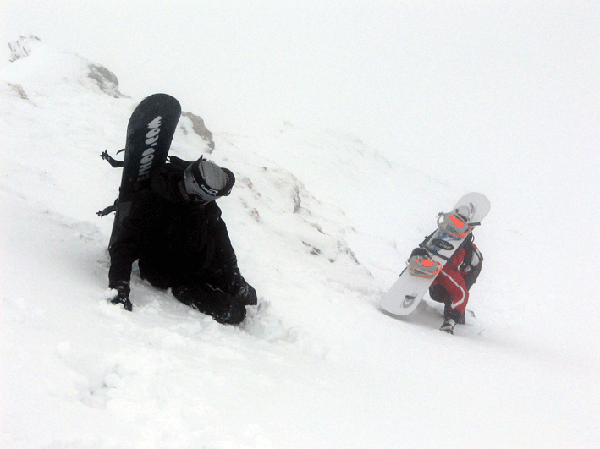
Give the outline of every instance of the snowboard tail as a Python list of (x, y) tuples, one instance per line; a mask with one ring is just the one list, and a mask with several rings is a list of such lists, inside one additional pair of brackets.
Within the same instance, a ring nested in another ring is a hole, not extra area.
[(417, 307), (433, 279), (411, 276), (406, 268), (391, 288), (381, 300), (380, 305), (382, 309), (391, 314), (403, 316), (411, 314)]
[(164, 94), (155, 94), (144, 99), (136, 108), (132, 114), (128, 123), (123, 172), (119, 193), (119, 201), (124, 200), (139, 190), (150, 189), (150, 175), (153, 169), (165, 164), (170, 146), (181, 114), (181, 107), (179, 103), (174, 97)]

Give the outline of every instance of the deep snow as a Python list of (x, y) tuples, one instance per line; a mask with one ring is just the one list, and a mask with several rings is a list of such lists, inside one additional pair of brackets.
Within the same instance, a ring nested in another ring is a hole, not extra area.
[[(518, 222), (505, 206), (522, 198), (524, 184), (500, 183), (496, 190), (483, 192), (492, 200), (492, 211), (475, 236), (485, 258), (483, 275), (473, 288), (470, 308), (478, 316), (452, 336), (439, 332), (441, 308), (429, 301), (408, 319), (395, 319), (380, 312), (377, 301), (395, 280), (409, 251), (435, 227), (436, 212), (449, 209), (464, 192), (480, 190), (434, 168), (425, 170), (395, 161), (364, 144), (358, 136), (327, 129), (305, 129), (283, 122), (272, 134), (237, 134), (235, 129), (213, 134), (217, 146), (212, 153), (183, 117), (174, 139), (172, 153), (191, 160), (202, 154), (237, 173), (233, 195), (219, 201), (244, 275), (258, 291), (260, 301), (241, 327), (224, 327), (138, 280), (133, 280), (133, 314), (106, 303), (107, 243), (113, 219), (94, 215), (114, 200), (121, 175), (98, 157), (105, 148), (113, 154), (123, 146), (128, 117), (141, 98), (107, 96), (88, 75), (90, 60), (37, 43), (31, 55), (7, 66), (1, 74), (1, 229), (0, 304), (1, 310), (0, 447), (5, 448), (478, 448), (591, 448), (600, 446), (600, 347), (597, 329), (593, 262), (565, 261), (566, 250), (549, 251), (549, 247), (561, 245), (555, 227), (530, 217)], [(560, 205), (539, 201), (531, 207), (543, 217), (560, 214)], [(562, 227), (568, 241), (582, 247), (588, 238)], [(533, 190), (559, 191), (554, 179)], [(508, 162), (491, 160), (501, 178)]]

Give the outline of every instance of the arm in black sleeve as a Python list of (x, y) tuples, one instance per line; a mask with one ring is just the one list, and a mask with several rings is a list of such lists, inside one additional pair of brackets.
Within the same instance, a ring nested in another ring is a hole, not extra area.
[(233, 296), (241, 303), (247, 305), (257, 305), (257, 299), (256, 291), (244, 278), (240, 273), (237, 263), (237, 259), (228, 235), (227, 228), (219, 212), (218, 219), (215, 223), (215, 234), (218, 239), (218, 244), (216, 258), (218, 262), (217, 265), (219, 273), (222, 278), (222, 282), (225, 287), (224, 291)]
[(147, 235), (153, 220), (148, 216), (152, 206), (146, 195), (140, 194), (135, 200), (119, 206), (115, 220), (118, 220), (112, 235), (109, 249), (109, 253), (111, 258), (111, 264), (108, 275), (110, 288), (115, 288), (120, 285), (129, 283), (133, 264), (135, 260), (139, 259), (143, 243), (147, 240)]
[(211, 240), (214, 247), (214, 253), (210, 265), (210, 272), (211, 284), (230, 294), (234, 293), (234, 285), (240, 276), (237, 260), (233, 247), (229, 238), (227, 227), (221, 216), (221, 211), (217, 204), (213, 202), (207, 205), (210, 216), (208, 220), (208, 238)]

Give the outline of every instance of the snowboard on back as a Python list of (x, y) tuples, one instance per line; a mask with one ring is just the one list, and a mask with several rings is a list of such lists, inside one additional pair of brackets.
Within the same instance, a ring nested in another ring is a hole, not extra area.
[(179, 103), (175, 98), (165, 94), (155, 94), (144, 99), (136, 108), (132, 114), (128, 123), (123, 172), (119, 193), (119, 200), (124, 199), (137, 191), (150, 188), (150, 174), (153, 169), (165, 164), (170, 146), (181, 114), (181, 108)]
[(116, 208), (117, 213), (114, 221), (112, 235), (114, 236), (123, 220), (129, 213), (133, 198), (137, 192), (151, 188), (151, 182), (150, 177), (152, 170), (166, 163), (169, 150), (181, 113), (181, 107), (178, 101), (174, 97), (164, 94), (155, 94), (146, 98), (136, 107), (129, 120), (127, 131), (124, 160), (122, 163), (117, 163), (104, 152), (103, 157), (108, 159), (115, 166), (123, 166), (123, 171)]
[(425, 294), (443, 267), (459, 248), (471, 231), (472, 227), (479, 225), (491, 209), (491, 204), (485, 195), (478, 193), (470, 193), (463, 196), (456, 204), (451, 212), (445, 214), (441, 213), (438, 217), (438, 228), (420, 247), (424, 256), (413, 256), (407, 262), (407, 266), (401, 274), (399, 278), (381, 300), (380, 305), (383, 310), (394, 315), (405, 316), (410, 314), (415, 310)]

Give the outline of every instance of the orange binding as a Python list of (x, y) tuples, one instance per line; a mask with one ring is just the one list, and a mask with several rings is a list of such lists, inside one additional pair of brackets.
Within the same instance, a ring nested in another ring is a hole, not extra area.
[(419, 255), (415, 255), (410, 258), (406, 263), (408, 268), (411, 275), (424, 278), (428, 278), (437, 276), (442, 269), (442, 265), (436, 261)]

